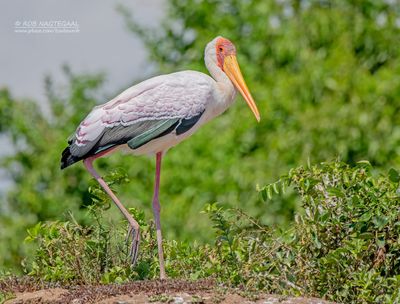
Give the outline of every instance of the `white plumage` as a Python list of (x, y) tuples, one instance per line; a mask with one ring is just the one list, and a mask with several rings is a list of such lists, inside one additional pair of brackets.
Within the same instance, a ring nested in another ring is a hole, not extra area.
[[(76, 132), (76, 141), (78, 146), (83, 146), (96, 140), (106, 128), (111, 128), (119, 125), (126, 126), (145, 121), (178, 118), (191, 118), (206, 110), (210, 105), (214, 104), (214, 98), (213, 93), (216, 82), (210, 76), (194, 71), (184, 71), (165, 75), (158, 76), (142, 82), (126, 90), (102, 106), (95, 107), (81, 123)], [(149, 142), (139, 151), (134, 154), (151, 153), (155, 153), (159, 151), (157, 142), (152, 149), (151, 146), (155, 143)], [(180, 138), (188, 136), (183, 134)], [(171, 142), (171, 146), (177, 144)]]

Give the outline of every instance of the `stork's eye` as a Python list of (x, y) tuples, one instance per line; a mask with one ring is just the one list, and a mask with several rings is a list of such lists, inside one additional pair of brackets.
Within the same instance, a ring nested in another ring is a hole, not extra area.
[(219, 51), (222, 52), (223, 50), (223, 48), (221, 47), (219, 47)]

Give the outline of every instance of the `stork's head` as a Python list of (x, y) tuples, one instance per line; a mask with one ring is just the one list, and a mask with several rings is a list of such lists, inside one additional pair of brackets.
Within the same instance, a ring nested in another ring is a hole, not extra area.
[(205, 51), (205, 55), (215, 63), (222, 72), (226, 74), (236, 88), (241, 94), (256, 117), (257, 121), (260, 121), (260, 115), (256, 105), (246, 84), (244, 80), (238, 63), (236, 57), (236, 49), (232, 42), (225, 38), (218, 36), (208, 44)]

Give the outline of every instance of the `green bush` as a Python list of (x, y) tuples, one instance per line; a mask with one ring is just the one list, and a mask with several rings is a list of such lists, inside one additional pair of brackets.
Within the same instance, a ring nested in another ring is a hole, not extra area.
[[(107, 283), (116, 282), (121, 283), (129, 279), (140, 279), (142, 275), (132, 273), (129, 262), (129, 243), (123, 240), (127, 230), (127, 222), (115, 224), (108, 220), (104, 219), (104, 214), (111, 206), (110, 198), (93, 179), (93, 185), (88, 189), (93, 203), (87, 206), (88, 217), (92, 219), (94, 224), (87, 226), (79, 225), (71, 212), (68, 216), (69, 220), (64, 222), (57, 221), (44, 223), (40, 222), (28, 230), (28, 235), (24, 241), (29, 242), (34, 242), (38, 245), (33, 260), (26, 259), (23, 264), (28, 264), (28, 274), (48, 281), (66, 283), (72, 282), (77, 283), (96, 283), (100, 282)], [(127, 183), (129, 180), (121, 170), (115, 170), (105, 178), (112, 189), (115, 184)], [(144, 220), (144, 213), (131, 208), (130, 211), (143, 228), (147, 226)]]
[[(296, 193), (303, 208), (295, 215), (295, 221), (289, 229), (283, 230), (261, 224), (259, 220), (248, 215), (239, 209), (224, 209), (216, 204), (207, 204), (203, 213), (209, 217), (216, 233), (214, 245), (165, 240), (166, 269), (169, 277), (192, 279), (211, 277), (228, 286), (242, 286), (249, 290), (283, 294), (316, 296), (344, 303), (393, 303), (400, 300), (400, 217), (399, 213), (400, 199), (398, 187), (400, 176), (398, 172), (392, 169), (387, 176), (374, 176), (371, 165), (367, 162), (361, 162), (352, 167), (340, 162), (332, 162), (319, 165), (294, 169), (275, 183), (267, 185), (259, 191), (266, 200), (266, 208), (278, 196), (285, 196), (281, 189)], [(26, 264), (31, 275), (53, 281), (84, 283), (105, 282), (124, 282), (128, 280), (158, 278), (158, 258), (153, 224), (146, 221), (143, 214), (133, 210), (142, 225), (142, 242), (138, 264), (133, 269), (129, 264), (124, 240), (125, 222), (114, 227), (104, 228), (101, 208), (94, 207), (92, 214), (99, 223), (84, 229), (74, 222), (39, 224), (30, 230), (30, 239), (40, 243), (33, 262)]]
[(373, 303), (392, 303), (400, 300), (400, 270), (399, 266), (400, 250), (400, 217), (399, 213), (400, 199), (398, 186), (399, 176), (395, 169), (390, 169), (389, 176), (374, 177), (369, 162), (359, 162), (353, 169), (344, 163), (334, 162), (311, 167), (292, 170), (276, 184), (268, 185), (261, 190), (267, 197), (272, 188), (279, 190), (279, 185), (292, 185), (301, 198), (304, 213), (296, 215), (293, 229), (281, 235), (282, 246), (273, 252), (272, 261), (276, 261), (277, 268), (273, 268), (280, 276), (271, 282), (287, 281), (295, 287), (290, 289), (303, 293), (321, 296), (340, 302)]

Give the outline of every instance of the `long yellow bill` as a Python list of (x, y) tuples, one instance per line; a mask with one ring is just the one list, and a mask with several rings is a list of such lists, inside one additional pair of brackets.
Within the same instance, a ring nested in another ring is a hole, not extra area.
[(225, 56), (223, 67), (226, 74), (230, 79), (241, 94), (254, 114), (258, 122), (260, 121), (260, 115), (257, 107), (250, 93), (244, 80), (235, 55)]

